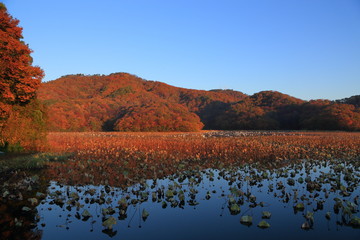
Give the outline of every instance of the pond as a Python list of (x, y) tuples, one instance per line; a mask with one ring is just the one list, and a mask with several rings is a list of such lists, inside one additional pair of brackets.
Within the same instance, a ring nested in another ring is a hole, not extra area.
[(286, 160), (269, 163), (257, 162), (228, 163), (220, 161), (213, 161), (209, 164), (205, 164), (200, 160), (190, 160), (165, 164), (143, 164), (122, 169), (118, 174), (102, 175), (89, 170), (84, 166), (81, 172), (74, 170), (69, 171), (62, 168), (20, 173), (16, 172), (12, 178), (2, 184), (1, 197), (1, 239), (144, 239), (218, 239), (222, 238), (311, 239), (319, 238), (330, 239), (348, 238), (355, 239), (360, 238), (359, 198), (360, 164), (358, 160), (327, 159), (329, 160)]

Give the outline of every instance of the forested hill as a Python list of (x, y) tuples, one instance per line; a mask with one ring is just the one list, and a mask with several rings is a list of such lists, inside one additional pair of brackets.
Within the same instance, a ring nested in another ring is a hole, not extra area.
[(160, 82), (148, 81), (127, 73), (117, 73), (106, 76), (94, 75), (90, 76), (78, 75), (69, 75), (50, 82), (44, 83), (38, 93), (39, 98), (48, 106), (50, 130), (83, 131), (91, 130), (95, 131), (108, 130), (131, 131), (195, 131), (200, 129), (204, 126), (199, 117), (200, 112), (212, 102), (230, 103), (239, 101), (248, 96), (244, 94), (229, 90), (203, 91), (178, 88)]
[(48, 116), (49, 130), (54, 131), (175, 131), (196, 131), (202, 129), (277, 129), (360, 130), (360, 114), (358, 96), (336, 101), (323, 100), (305, 101), (274, 91), (263, 91), (250, 96), (240, 92), (231, 90), (193, 90), (171, 86), (164, 83), (153, 81), (148, 81), (127, 73), (116, 73), (108, 75), (67, 75), (53, 81), (43, 83), (38, 92), (38, 98), (48, 107)]

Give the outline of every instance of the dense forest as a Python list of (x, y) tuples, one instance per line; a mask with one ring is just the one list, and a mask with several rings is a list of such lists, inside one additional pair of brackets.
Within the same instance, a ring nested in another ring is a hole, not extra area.
[(206, 108), (217, 102), (226, 104), (238, 101), (247, 96), (239, 92), (226, 90), (206, 91), (201, 91), (178, 88), (160, 82), (148, 81), (127, 73), (115, 73), (108, 76), (95, 75), (91, 76), (77, 75), (68, 75), (54, 81), (44, 83), (39, 90), (39, 97), (49, 110), (49, 130), (54, 131), (99, 131), (103, 130), (132, 131), (194, 131), (202, 129), (204, 125), (201, 118), (209, 118)]
[(299, 130), (338, 130), (355, 131), (360, 130), (360, 96), (354, 96), (336, 101), (324, 100), (316, 100), (306, 101), (275, 91), (263, 91), (250, 96), (240, 92), (231, 90), (212, 90), (208, 91), (179, 88), (155, 81), (148, 81), (127, 73), (116, 73), (108, 75), (67, 75), (53, 81), (43, 83), (38, 92), (39, 98), (48, 110), (48, 125), (50, 131), (195, 131), (203, 129), (220, 129), (224, 130), (245, 129), (263, 129), (282, 130), (286, 129)]

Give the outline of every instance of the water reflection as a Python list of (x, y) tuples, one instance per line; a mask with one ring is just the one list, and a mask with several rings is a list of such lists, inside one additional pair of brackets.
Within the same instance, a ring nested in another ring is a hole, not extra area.
[(45, 198), (45, 194), (40, 192), (46, 192), (47, 188), (45, 179), (36, 172), (19, 172), (15, 171), (4, 174), (0, 177), (1, 181), (0, 210), (0, 239), (42, 239), (42, 230), (39, 229), (37, 224), (40, 219), (40, 216), (37, 207), (41, 200)]
[[(18, 212), (24, 205), (32, 209), (27, 213), (30, 223), (24, 231), (40, 239), (59, 239), (85, 237), (92, 239), (104, 239), (112, 237), (119, 239), (138, 239), (146, 237), (152, 239), (197, 239), (201, 238), (214, 239), (237, 236), (276, 238), (280, 236), (297, 239), (318, 236), (334, 239), (344, 236), (359, 237), (359, 197), (360, 165), (358, 160), (298, 161), (282, 161), (269, 163), (261, 162), (246, 164), (225, 163), (217, 161), (190, 160), (179, 163), (138, 163), (136, 168), (125, 164), (95, 172), (96, 161), (88, 161), (86, 167), (75, 168), (65, 164), (50, 168), (42, 173), (49, 181), (42, 180), (39, 189), (32, 189), (25, 198), (27, 202), (19, 202)], [(11, 206), (3, 199), (2, 208)], [(17, 217), (23, 214), (23, 210), (16, 216), (16, 211), (10, 213)], [(20, 221), (25, 222), (24, 218), (19, 217)], [(42, 193), (47, 197), (42, 199)]]

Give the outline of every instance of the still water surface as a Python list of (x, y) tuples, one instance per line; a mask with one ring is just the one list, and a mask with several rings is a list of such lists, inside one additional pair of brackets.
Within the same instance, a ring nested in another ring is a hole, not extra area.
[[(359, 239), (360, 231), (352, 224), (353, 218), (360, 217), (358, 205), (360, 192), (359, 183), (359, 166), (352, 163), (333, 161), (314, 161), (310, 163), (299, 161), (270, 168), (256, 164), (248, 164), (240, 166), (225, 166), (221, 168), (212, 168), (180, 171), (172, 175), (158, 179), (154, 177), (120, 187), (105, 185), (70, 185), (51, 180), (47, 188), (46, 197), (36, 206), (38, 222), (35, 229), (41, 231), (41, 239), (192, 239), (254, 238), (277, 239), (338, 239), (342, 238)], [(265, 229), (257, 226), (262, 219), (271, 225)], [(246, 224), (239, 219), (245, 216), (252, 217), (252, 222)], [(263, 219), (264, 210), (272, 214), (269, 218)], [(327, 212), (330, 217), (326, 218)], [(299, 207), (303, 203), (303, 208)]]

